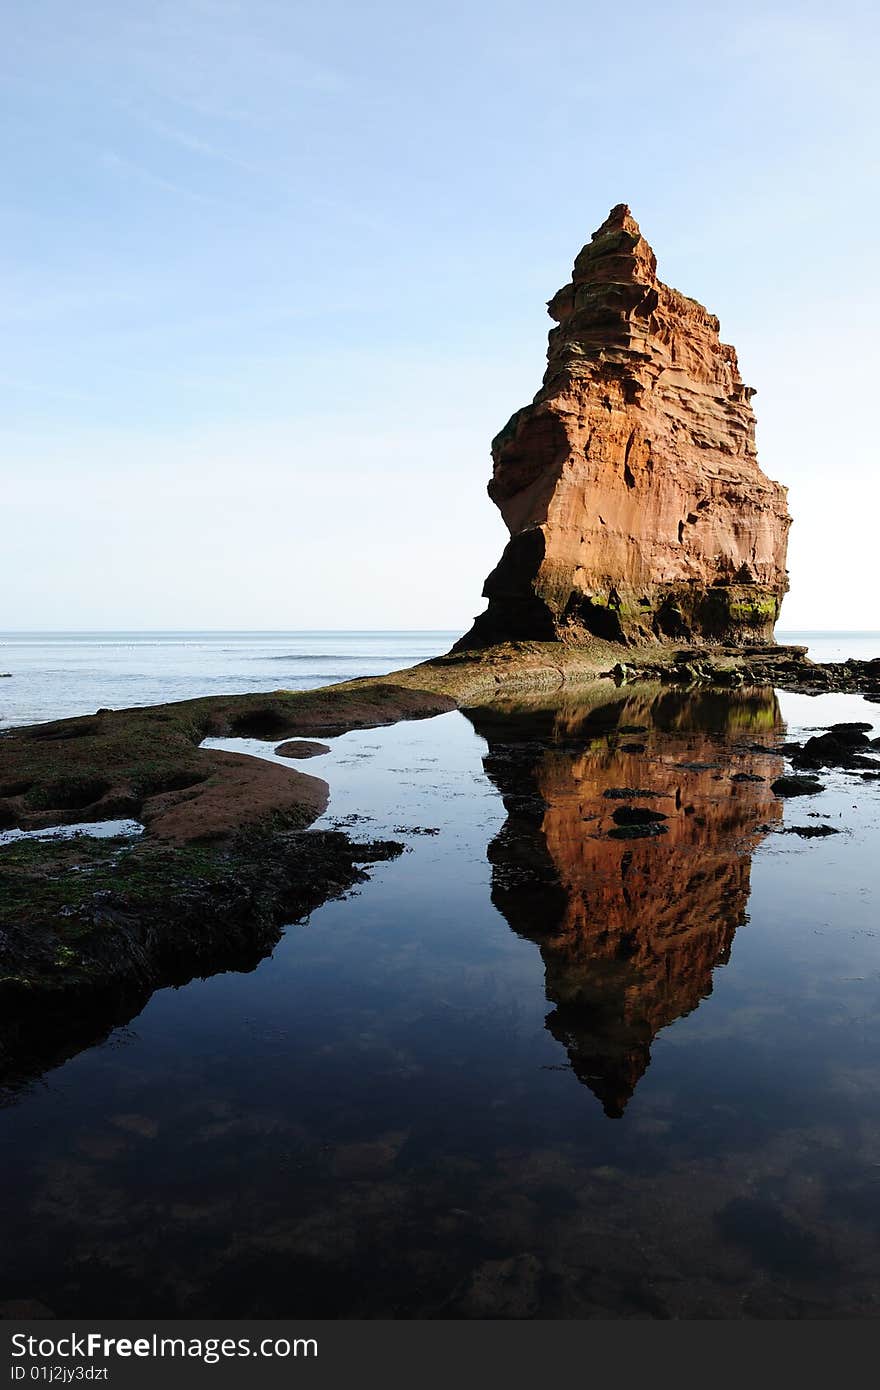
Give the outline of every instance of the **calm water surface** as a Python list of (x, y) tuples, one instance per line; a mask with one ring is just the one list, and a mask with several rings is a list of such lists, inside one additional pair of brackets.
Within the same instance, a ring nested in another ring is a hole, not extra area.
[[(218, 694), (316, 687), (359, 676), (383, 674), (447, 652), (460, 633), (452, 631), (180, 632), (17, 633), (0, 631), (0, 673), (10, 673), (0, 680), (0, 727), (92, 713), (99, 707), (122, 708)], [(807, 646), (817, 662), (880, 655), (880, 633), (781, 632), (778, 640)]]
[[(156, 994), (132, 1024), (43, 1077), (2, 1111), (0, 1302), (34, 1299), (60, 1316), (877, 1317), (880, 1308), (880, 926), (877, 919), (879, 782), (830, 773), (823, 794), (780, 804), (770, 792), (781, 734), (851, 718), (880, 724), (880, 708), (855, 697), (777, 697), (769, 690), (727, 695), (619, 691), (605, 706), (569, 700), (549, 709), (509, 705), (342, 736), (306, 767), (331, 781), (332, 803), (322, 823), (403, 840), (409, 852), (375, 868), (359, 892), (291, 925), (273, 955), (250, 974), (227, 974)], [(619, 839), (613, 812), (626, 804), (661, 810), (665, 834)], [(811, 841), (782, 830), (821, 823), (842, 833)]]
[(0, 672), (10, 675), (0, 680), (0, 727), (91, 713), (99, 707), (122, 708), (220, 694), (317, 687), (363, 675), (383, 674), (447, 651), (459, 633), (386, 631), (231, 632), (29, 633), (0, 632)]

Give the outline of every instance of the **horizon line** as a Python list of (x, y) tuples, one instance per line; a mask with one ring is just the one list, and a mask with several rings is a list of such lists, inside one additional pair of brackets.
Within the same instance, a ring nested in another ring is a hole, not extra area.
[[(38, 628), (0, 629), (0, 639), (7, 637), (56, 635), (65, 636), (120, 635), (238, 635), (271, 636), (343, 634), (376, 635), (398, 634), (403, 635), (444, 635), (461, 631), (460, 626), (445, 628), (427, 628), (354, 627), (284, 628), (164, 627), (53, 628)], [(841, 629), (795, 627), (777, 629), (779, 635), (789, 635), (880, 636), (880, 628)]]

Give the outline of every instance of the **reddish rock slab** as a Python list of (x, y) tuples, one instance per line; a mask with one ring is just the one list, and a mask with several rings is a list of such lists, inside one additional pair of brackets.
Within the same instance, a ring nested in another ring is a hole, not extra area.
[(741, 380), (734, 348), (719, 341), (719, 320), (703, 306), (657, 279), (655, 255), (626, 206), (618, 205), (578, 255), (571, 280), (547, 306), (558, 326), (550, 331), (545, 381), (532, 404), (516, 412), (492, 444), (494, 472), (488, 489), (512, 536), (483, 590), (490, 604), (458, 646), (464, 649), (513, 640), (583, 641), (595, 636), (637, 645), (673, 641), (744, 646), (772, 641), (773, 629), (788, 583), (785, 565), (789, 524), (785, 488), (767, 478), (758, 465), (751, 389)]
[(286, 741), (276, 747), (275, 752), (277, 756), (299, 760), (327, 754), (331, 751), (329, 745), (315, 741), (295, 739)]

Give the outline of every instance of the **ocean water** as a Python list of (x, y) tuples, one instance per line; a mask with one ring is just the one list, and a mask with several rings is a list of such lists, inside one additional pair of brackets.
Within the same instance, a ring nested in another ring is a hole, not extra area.
[[(460, 633), (452, 631), (327, 631), (305, 632), (212, 632), (30, 633), (0, 632), (0, 673), (10, 673), (0, 681), (0, 727), (91, 713), (101, 707), (122, 708), (217, 694), (311, 688), (356, 677), (381, 674), (426, 660), (448, 650)], [(828, 661), (880, 655), (880, 632), (845, 633), (780, 631), (779, 641), (807, 645), (814, 660)]]
[(880, 631), (822, 631), (777, 629), (776, 635), (778, 643), (807, 646), (810, 659), (819, 662), (837, 662), (853, 658), (867, 661), (880, 655)]
[[(786, 765), (778, 744), (835, 721), (860, 720), (880, 733), (880, 707), (854, 695), (809, 697), (762, 691), (654, 691), (635, 688), (515, 701), (327, 739), (331, 752), (302, 766), (329, 781), (332, 801), (320, 823), (365, 839), (394, 836), (407, 852), (370, 870), (369, 882), (290, 926), (262, 962), (154, 994), (140, 1014), (18, 1088), (0, 1106), (0, 1309), (26, 1302), (61, 1317), (873, 1318), (880, 1316), (880, 780), (836, 772), (822, 774), (823, 791), (781, 803), (770, 786)], [(658, 813), (661, 832), (632, 840), (617, 813), (633, 801)], [(236, 739), (225, 746), (272, 758), (274, 745)]]
[(459, 634), (439, 631), (167, 632), (0, 633), (0, 673), (10, 673), (0, 681), (0, 727), (93, 713), (99, 707), (122, 708), (168, 702), (209, 695), (312, 688), (360, 676), (380, 674), (403, 668), (447, 651)]

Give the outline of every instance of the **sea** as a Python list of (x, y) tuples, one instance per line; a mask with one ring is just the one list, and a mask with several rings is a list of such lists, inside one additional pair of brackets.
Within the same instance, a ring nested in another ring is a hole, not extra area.
[[(880, 738), (880, 705), (857, 695), (634, 688), (553, 692), (327, 738), (328, 751), (300, 766), (330, 784), (330, 805), (314, 827), (402, 845), (398, 857), (368, 867), (362, 883), (287, 926), (265, 958), (155, 992), (139, 1013), (120, 1005), (44, 1057), (0, 1023), (0, 1317), (873, 1319), (880, 1315), (880, 771), (827, 769), (809, 793), (785, 800), (773, 784), (788, 767), (783, 744), (839, 722), (858, 722), (872, 740)], [(5, 717), (12, 722), (223, 691), (305, 686), (390, 670), (448, 649), (452, 633), (20, 634), (3, 639)], [(788, 633), (819, 658), (878, 655), (877, 634)], [(274, 761), (275, 744), (240, 738), (211, 743)]]
[(100, 707), (121, 708), (157, 704), (203, 696), (314, 688), (362, 676), (383, 674), (412, 665), (447, 651), (460, 633), (448, 631), (323, 631), (0, 632), (0, 728), (91, 713)]
[[(0, 632), (0, 728), (92, 713), (100, 707), (119, 708), (156, 704), (209, 695), (313, 688), (357, 677), (384, 674), (447, 652), (460, 633), (455, 631), (320, 631)], [(880, 652), (880, 632), (780, 631), (778, 641), (808, 646), (811, 658), (820, 662), (875, 656)]]

